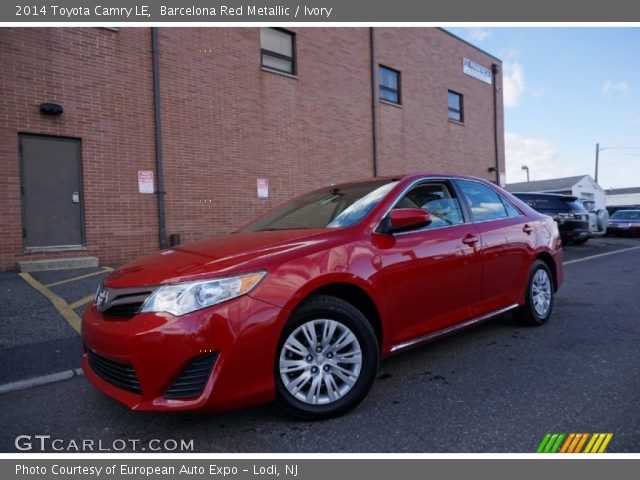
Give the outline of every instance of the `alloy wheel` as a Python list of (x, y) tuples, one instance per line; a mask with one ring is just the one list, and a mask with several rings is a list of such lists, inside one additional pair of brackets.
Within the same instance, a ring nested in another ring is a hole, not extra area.
[(327, 319), (315, 319), (302, 324), (292, 331), (285, 341), (280, 351), (279, 372), (283, 385), (292, 396), (305, 404), (314, 405), (330, 404), (343, 398), (355, 385), (362, 369), (362, 353), (360, 344), (355, 334), (346, 326), (338, 321)]
[(551, 303), (551, 281), (546, 270), (540, 268), (535, 274), (532, 283), (532, 298), (533, 306), (537, 314), (541, 317), (545, 317), (549, 310)]

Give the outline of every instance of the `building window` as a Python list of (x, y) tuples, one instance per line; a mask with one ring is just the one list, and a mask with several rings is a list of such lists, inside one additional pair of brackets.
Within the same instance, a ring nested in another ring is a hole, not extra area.
[(397, 104), (401, 104), (400, 85), (400, 73), (399, 71), (380, 65), (380, 99), (386, 101)]
[(290, 74), (295, 74), (295, 34), (285, 30), (277, 28), (269, 28), (263, 27), (261, 30), (261, 62), (263, 67), (274, 70)]
[(452, 91), (448, 91), (448, 118), (453, 121), (462, 122), (464, 121), (463, 112), (463, 95)]

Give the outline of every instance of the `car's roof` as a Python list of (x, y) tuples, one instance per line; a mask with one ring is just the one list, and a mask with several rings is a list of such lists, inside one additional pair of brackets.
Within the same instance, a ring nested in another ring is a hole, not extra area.
[(372, 181), (392, 181), (411, 180), (423, 178), (453, 178), (475, 180), (479, 180), (484, 182), (491, 183), (489, 180), (470, 175), (460, 174), (448, 172), (416, 172), (412, 173), (395, 175), (389, 175), (374, 177), (368, 177), (352, 181), (337, 183), (334, 185), (348, 185), (362, 183)]

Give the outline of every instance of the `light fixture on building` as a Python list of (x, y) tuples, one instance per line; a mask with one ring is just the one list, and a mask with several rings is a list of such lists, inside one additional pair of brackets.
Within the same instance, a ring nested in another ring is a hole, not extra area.
[(48, 102), (40, 104), (39, 109), (40, 107), (40, 112), (47, 115), (52, 115), (56, 116), (61, 114), (63, 113), (63, 109), (62, 105), (54, 103), (49, 103)]
[(491, 166), (493, 167), (488, 167), (488, 172), (492, 173), (497, 171), (496, 167)]

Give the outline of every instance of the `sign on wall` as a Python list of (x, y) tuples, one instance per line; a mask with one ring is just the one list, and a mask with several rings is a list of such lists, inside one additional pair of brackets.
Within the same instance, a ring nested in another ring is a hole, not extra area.
[(466, 58), (463, 58), (463, 73), (473, 77), (490, 85), (492, 84), (492, 74), (491, 70)]
[(269, 194), (269, 191), (268, 180), (263, 178), (259, 178), (258, 180), (257, 178), (257, 192), (258, 198), (268, 198)]
[(153, 171), (138, 171), (138, 181), (139, 193), (154, 193), (154, 176)]

